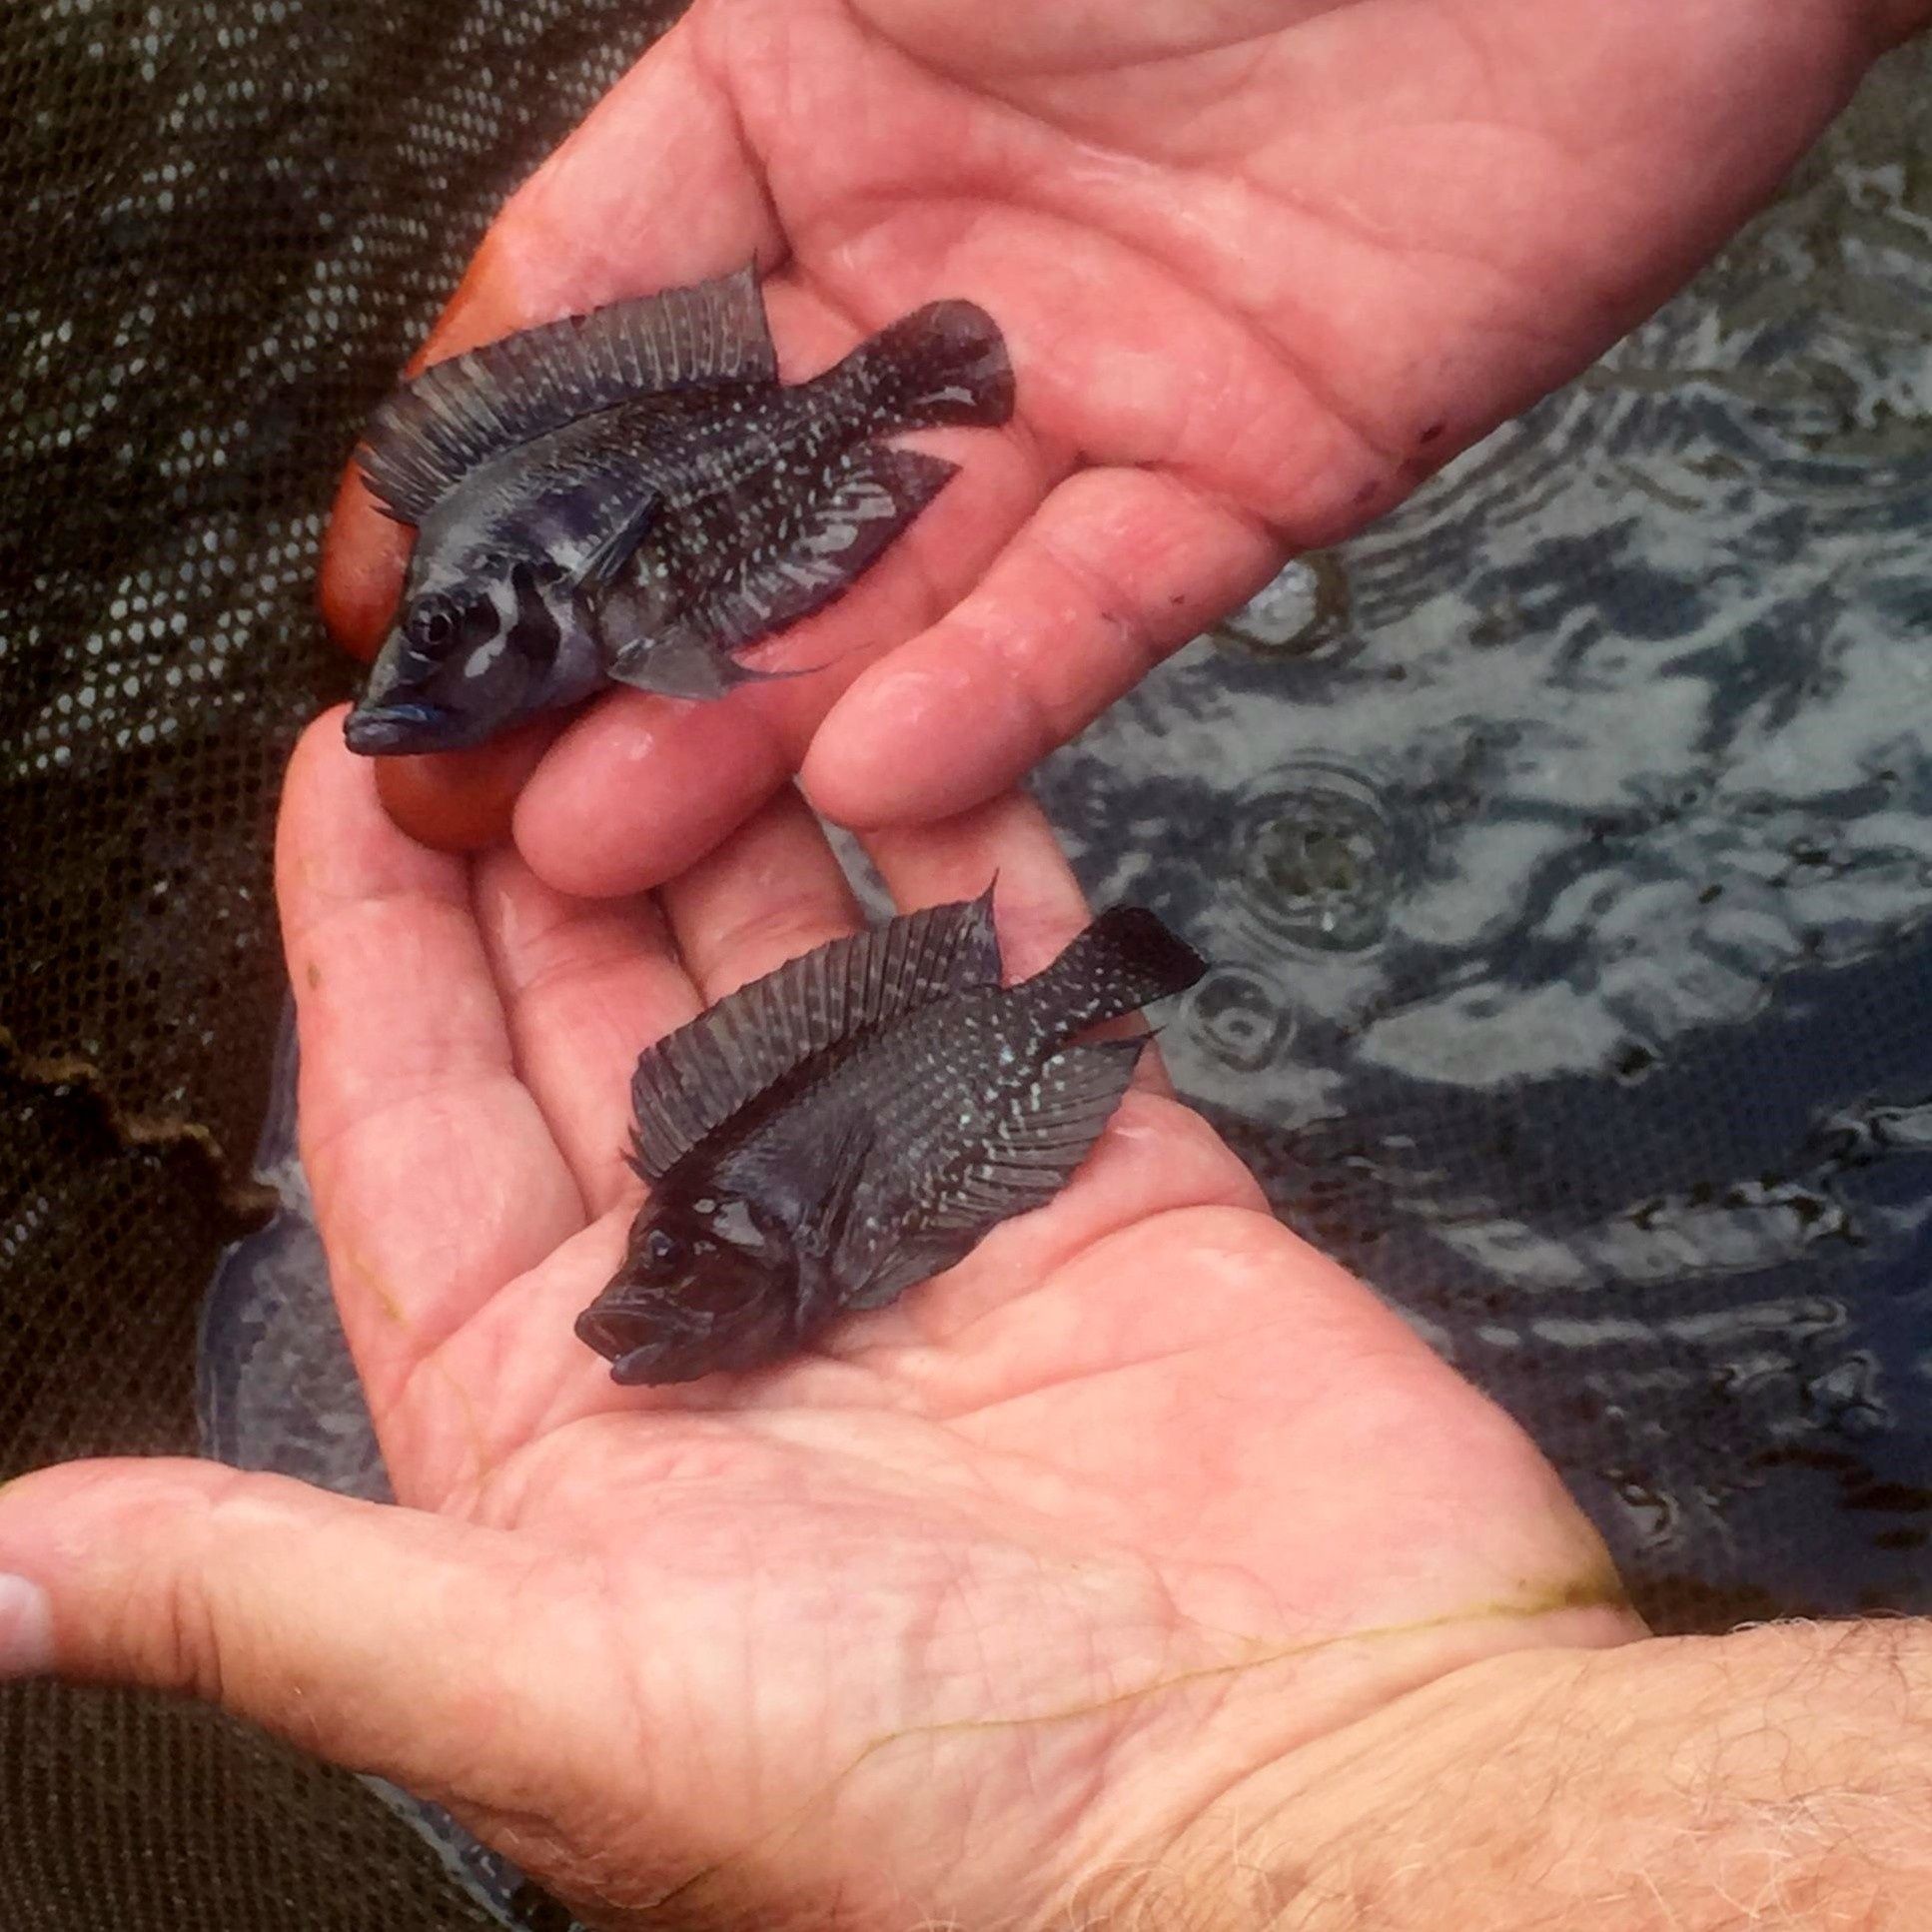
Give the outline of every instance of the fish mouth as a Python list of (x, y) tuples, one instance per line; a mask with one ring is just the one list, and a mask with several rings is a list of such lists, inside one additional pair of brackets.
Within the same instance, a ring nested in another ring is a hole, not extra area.
[(634, 1320), (617, 1311), (592, 1307), (579, 1314), (573, 1327), (579, 1340), (611, 1364), (611, 1379), (620, 1386), (634, 1386), (655, 1380), (652, 1373), (667, 1352), (663, 1338), (638, 1344)]
[(611, 1381), (625, 1387), (692, 1380), (711, 1371), (701, 1366), (682, 1367), (678, 1360), (678, 1344), (691, 1338), (674, 1330), (640, 1343), (637, 1339), (638, 1318), (622, 1311), (593, 1305), (578, 1314), (573, 1327), (579, 1340), (610, 1364)]
[(577, 1338), (598, 1355), (616, 1365), (626, 1357), (643, 1352), (634, 1347), (634, 1327), (624, 1316), (595, 1306), (584, 1310), (576, 1317), (574, 1328)]
[(444, 716), (439, 709), (422, 703), (406, 702), (356, 707), (345, 720), (344, 733), (350, 751), (364, 755), (380, 755), (436, 748), (435, 733)]

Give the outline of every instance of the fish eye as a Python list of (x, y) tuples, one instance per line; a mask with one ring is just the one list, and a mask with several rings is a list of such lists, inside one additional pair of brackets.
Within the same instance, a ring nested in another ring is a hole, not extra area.
[(439, 607), (426, 614), (421, 620), (419, 627), (423, 640), (432, 645), (439, 645), (448, 641), (454, 625), (448, 610)]
[(685, 1255), (685, 1244), (663, 1229), (654, 1229), (646, 1237), (644, 1247), (647, 1259), (658, 1268), (673, 1268)]

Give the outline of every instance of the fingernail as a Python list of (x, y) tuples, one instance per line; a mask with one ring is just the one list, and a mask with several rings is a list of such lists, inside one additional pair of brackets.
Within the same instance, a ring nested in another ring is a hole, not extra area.
[(51, 1609), (45, 1591), (23, 1576), (0, 1573), (0, 1681), (45, 1674), (51, 1667), (53, 1654)]

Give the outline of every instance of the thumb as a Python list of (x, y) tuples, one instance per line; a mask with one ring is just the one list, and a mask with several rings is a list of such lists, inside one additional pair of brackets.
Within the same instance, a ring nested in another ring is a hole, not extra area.
[[(542, 1690), (516, 1662), (529, 1641), (503, 1626), (536, 1555), (510, 1535), (409, 1510), (340, 1497), (295, 1481), (186, 1459), (83, 1461), (41, 1471), (0, 1487), (0, 1677), (43, 1674), (127, 1683), (206, 1697), (313, 1752), (358, 1769), (378, 1771), (422, 1793), (488, 1805), (502, 1794), (477, 1789), (481, 1686), (492, 1686), (490, 1728), (519, 1714), (503, 1707)], [(526, 1784), (530, 1765), (503, 1768)], [(524, 1723), (514, 1734), (541, 1736), (542, 1726)], [(467, 1781), (461, 1794), (449, 1788), (453, 1772)]]

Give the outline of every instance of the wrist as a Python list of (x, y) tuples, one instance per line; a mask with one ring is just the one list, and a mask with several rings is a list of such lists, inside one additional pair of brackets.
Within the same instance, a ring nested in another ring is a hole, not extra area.
[(1848, 1923), (1932, 1924), (1932, 1820), (1923, 1807), (1932, 1763), (1932, 1624), (1777, 1625), (1721, 1638), (1655, 1638), (1607, 1650), (1527, 1650), (1488, 1659), (1433, 1683), (1235, 1783), (1196, 1819), (1159, 1865), (1117, 1879), (1094, 1925), (1128, 1922), (1208, 1932), (1331, 1932), (1371, 1923), (1390, 1932), (1478, 1924), (1487, 1932), (1537, 1932), (1568, 1924), (1719, 1932), (1774, 1904), (1796, 1925), (1836, 1912)]

